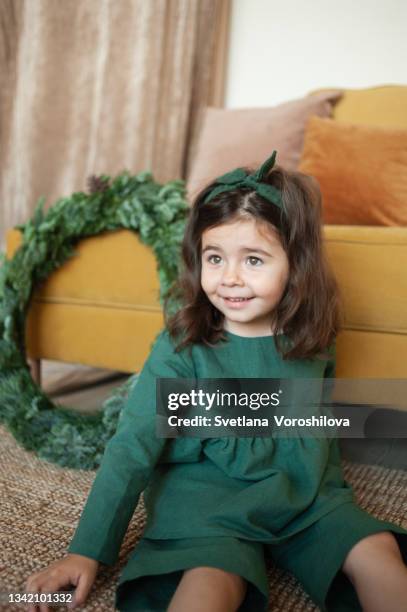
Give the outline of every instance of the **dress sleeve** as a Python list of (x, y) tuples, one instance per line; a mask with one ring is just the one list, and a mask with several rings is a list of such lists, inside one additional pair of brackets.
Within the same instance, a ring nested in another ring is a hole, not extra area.
[(111, 566), (117, 561), (123, 539), (141, 493), (148, 483), (151, 474), (168, 440), (155, 436), (156, 398), (156, 377), (178, 378), (193, 378), (192, 360), (186, 356), (186, 350), (176, 353), (167, 331), (163, 330), (156, 339), (151, 352), (135, 384), (131, 390), (119, 418), (116, 432), (106, 445), (104, 454), (72, 540), (68, 548), (68, 552), (86, 556)]

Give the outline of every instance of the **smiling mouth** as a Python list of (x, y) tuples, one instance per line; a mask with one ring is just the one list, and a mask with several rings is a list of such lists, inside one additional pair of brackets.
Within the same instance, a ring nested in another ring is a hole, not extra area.
[(224, 300), (232, 302), (246, 302), (254, 298), (250, 297), (252, 298), (233, 298), (223, 297)]

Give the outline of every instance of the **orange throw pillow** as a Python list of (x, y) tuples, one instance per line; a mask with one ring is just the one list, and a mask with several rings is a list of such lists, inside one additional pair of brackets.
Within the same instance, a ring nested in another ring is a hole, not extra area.
[(315, 117), (311, 117), (307, 124), (302, 155), (298, 170), (315, 177), (320, 182), (323, 204), (323, 220), (325, 224), (366, 225), (407, 226), (407, 130), (353, 124)]

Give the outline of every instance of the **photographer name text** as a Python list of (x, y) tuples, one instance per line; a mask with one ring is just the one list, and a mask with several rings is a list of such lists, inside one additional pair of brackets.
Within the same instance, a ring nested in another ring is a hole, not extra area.
[(168, 419), (168, 425), (172, 427), (268, 427), (272, 426), (283, 427), (350, 427), (350, 419), (346, 418), (332, 418), (325, 415), (302, 418), (293, 418), (274, 415), (271, 419), (267, 417), (260, 418), (241, 416), (235, 418), (219, 416), (211, 417), (200, 415), (190, 418), (171, 415)]

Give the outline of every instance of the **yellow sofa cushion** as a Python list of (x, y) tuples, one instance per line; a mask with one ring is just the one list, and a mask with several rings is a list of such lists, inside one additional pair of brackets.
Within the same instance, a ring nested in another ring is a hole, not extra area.
[(338, 226), (324, 226), (325, 243), (329, 260), (339, 285), (345, 314), (344, 328), (337, 338), (337, 376), (348, 378), (407, 378), (407, 276), (404, 272), (407, 268), (407, 228), (397, 228)]
[[(34, 359), (50, 359), (99, 367), (131, 373), (140, 370), (150, 350), (152, 341), (164, 324), (162, 310), (159, 301), (159, 284), (156, 260), (152, 251), (140, 241), (136, 234), (127, 230), (120, 230), (85, 239), (78, 243), (75, 256), (49, 277), (43, 285), (35, 291), (27, 319), (26, 332), (27, 354)], [(7, 236), (7, 254), (10, 258), (21, 243), (21, 232), (12, 229)]]
[[(159, 285), (156, 260), (152, 250), (141, 242), (136, 234), (128, 230), (120, 230), (106, 233), (80, 241), (75, 249), (77, 255), (70, 259), (55, 273), (50, 276), (41, 288), (36, 291), (34, 298), (37, 301), (83, 305), (88, 305), (149, 310), (156, 312), (161, 310), (159, 302)], [(11, 256), (21, 243), (22, 236), (18, 230), (11, 230), (7, 236), (7, 256)]]
[(341, 290), (346, 318), (345, 323), (347, 329), (363, 331), (386, 332), (397, 334), (407, 334), (407, 276), (404, 272), (407, 268), (407, 228), (386, 228), (343, 226), (324, 226), (325, 242), (329, 260)]
[[(405, 356), (407, 355), (407, 335), (403, 334), (382, 333), (361, 331), (352, 329), (345, 329), (337, 336), (337, 363), (336, 374), (337, 378), (368, 379), (407, 379), (407, 364)], [(339, 401), (345, 399), (337, 394), (335, 398)]]
[[(384, 85), (380, 86), (360, 89), (346, 89), (343, 96), (334, 107), (332, 116), (335, 121), (342, 122), (349, 122), (361, 125), (368, 125), (386, 127), (393, 127), (407, 129), (407, 86), (403, 85)], [(334, 88), (324, 88), (310, 92), (310, 95), (332, 90)]]
[(358, 124), (379, 126), (384, 127), (394, 127), (407, 129), (407, 86), (393, 85), (388, 85), (384, 86), (361, 89), (347, 89), (345, 95), (334, 109), (333, 117), (336, 121), (353, 122)]
[(34, 359), (48, 359), (72, 363), (76, 363), (130, 373), (140, 371), (151, 348), (152, 341), (164, 324), (162, 310), (154, 311), (150, 309), (134, 308), (129, 305), (122, 307), (93, 302), (93, 304), (66, 302), (34, 301), (29, 311), (26, 330), (26, 339), (29, 356)]

